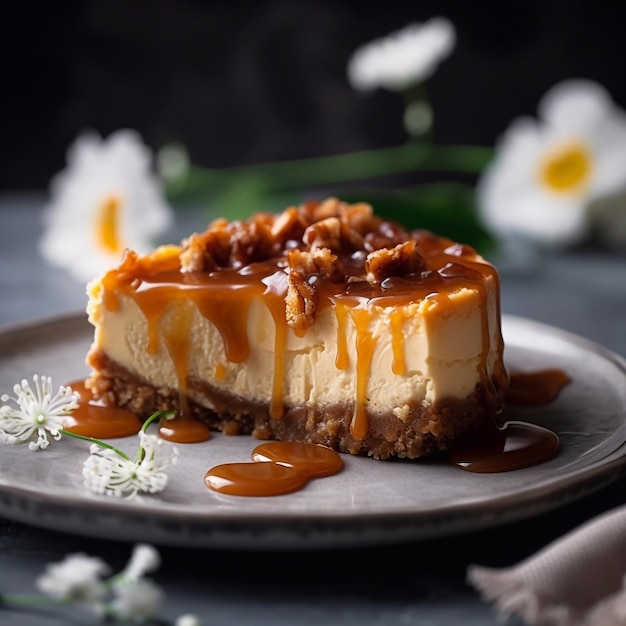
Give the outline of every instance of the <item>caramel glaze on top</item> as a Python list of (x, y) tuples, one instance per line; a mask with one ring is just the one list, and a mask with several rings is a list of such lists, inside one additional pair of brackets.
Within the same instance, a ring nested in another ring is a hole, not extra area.
[[(493, 281), (495, 293), (499, 293), (497, 271), (470, 247), (422, 230), (409, 231), (397, 224), (375, 216), (369, 204), (347, 204), (333, 198), (290, 208), (278, 215), (259, 213), (244, 221), (215, 220), (204, 233), (191, 235), (180, 247), (167, 246), (144, 258), (128, 250), (120, 266), (108, 272), (102, 280), (104, 304), (112, 312), (120, 305), (116, 294), (121, 293), (135, 300), (148, 321), (148, 354), (157, 352), (160, 332), (175, 364), (183, 403), (186, 384), (186, 356), (190, 342), (184, 319), (176, 329), (165, 332), (157, 323), (171, 300), (188, 299), (221, 333), (227, 359), (238, 364), (245, 361), (249, 352), (247, 329), (248, 309), (253, 298), (262, 297), (275, 323), (275, 357), (270, 415), (278, 420), (283, 414), (284, 351), (289, 331), (303, 337), (321, 309), (334, 305), (338, 326), (337, 369), (346, 369), (349, 365), (344, 326), (351, 319), (357, 332), (356, 395), (351, 431), (354, 437), (362, 438), (367, 434), (366, 387), (376, 340), (368, 330), (369, 306), (393, 307), (392, 326), (393, 371), (399, 376), (405, 373), (402, 327), (404, 306), (424, 298), (435, 299), (441, 307), (451, 307), (450, 294), (466, 286), (480, 294), (483, 347), (479, 374), (483, 390), (495, 409), (499, 392), (507, 387), (509, 377), (502, 360), (503, 344), (498, 330), (489, 327), (488, 282)], [(492, 379), (487, 366), (491, 338), (498, 332), (496, 368)]]

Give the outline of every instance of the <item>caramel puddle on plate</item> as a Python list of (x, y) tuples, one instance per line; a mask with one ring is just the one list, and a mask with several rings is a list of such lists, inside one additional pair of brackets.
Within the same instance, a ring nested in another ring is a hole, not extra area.
[(275, 441), (258, 445), (251, 453), (252, 463), (230, 463), (218, 465), (207, 472), (204, 481), (208, 488), (223, 494), (245, 496), (271, 496), (291, 493), (304, 487), (310, 479), (328, 476), (338, 473), (343, 467), (343, 462), (339, 454), (333, 450), (321, 445), (305, 443)]
[(570, 382), (570, 378), (564, 371), (557, 369), (546, 369), (529, 372), (510, 371), (510, 384), (505, 396), (505, 404), (523, 406), (544, 405), (553, 401), (564, 387)]
[(66, 430), (85, 436), (100, 439), (118, 438), (136, 435), (141, 428), (143, 422), (132, 413), (115, 406), (110, 406), (102, 402), (93, 399), (91, 391), (86, 388), (83, 379), (68, 384), (80, 397), (79, 405), (67, 419)]
[(159, 436), (166, 440), (177, 443), (198, 443), (209, 440), (212, 436), (208, 427), (187, 413), (180, 413), (170, 420), (163, 421), (159, 427)]
[(479, 473), (494, 473), (510, 471), (536, 465), (552, 458), (557, 452), (559, 445), (558, 435), (548, 429), (533, 424), (517, 421), (509, 421), (477, 441), (457, 446), (449, 452), (448, 457), (451, 462), (463, 470)]
[[(549, 460), (557, 453), (559, 446), (559, 436), (549, 429), (530, 423), (519, 421), (506, 421), (486, 435), (456, 446), (449, 451), (448, 456), (449, 461), (464, 470), (479, 473), (494, 473), (510, 471), (536, 465)], [(560, 369), (545, 369), (528, 372), (515, 371), (510, 373), (510, 385), (506, 393), (505, 405), (532, 406), (544, 405), (553, 401), (564, 387), (570, 382), (569, 376)]]

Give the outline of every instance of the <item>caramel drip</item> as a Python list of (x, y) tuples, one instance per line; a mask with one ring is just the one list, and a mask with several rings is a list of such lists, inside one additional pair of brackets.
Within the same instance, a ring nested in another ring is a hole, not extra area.
[(347, 370), (349, 363), (349, 359), (347, 345), (347, 323), (349, 311), (349, 307), (344, 303), (340, 302), (335, 302), (335, 312), (337, 323), (337, 352), (335, 362), (337, 369), (342, 370)]
[(403, 327), (405, 316), (403, 311), (400, 307), (395, 307), (391, 314), (390, 319), (392, 338), (391, 342), (393, 354), (392, 370), (394, 374), (401, 376), (406, 373), (406, 366)]
[(164, 341), (175, 368), (178, 383), (179, 403), (178, 414), (172, 419), (162, 423), (159, 427), (159, 434), (163, 439), (180, 443), (196, 443), (210, 439), (211, 435), (209, 428), (194, 418), (189, 407), (187, 391), (188, 385), (188, 357), (191, 333), (192, 310), (188, 308), (181, 310), (175, 326), (167, 325), (162, 332)]
[(559, 369), (547, 369), (530, 372), (510, 371), (510, 385), (506, 391), (505, 400), (508, 405), (542, 405), (553, 401), (564, 387), (569, 383), (570, 379), (566, 372)]
[(235, 363), (243, 363), (249, 356), (249, 347), (247, 329), (248, 312), (250, 301), (246, 298), (242, 298), (237, 292), (225, 290), (219, 297), (193, 297), (200, 313), (216, 327), (221, 335), (226, 356), (229, 361)]
[(540, 426), (518, 421), (508, 421), (485, 436), (481, 436), (480, 440), (456, 446), (449, 452), (448, 457), (453, 464), (466, 471), (478, 473), (497, 473), (526, 468), (547, 461), (555, 455), (559, 446), (559, 437), (553, 432)]
[(367, 399), (367, 389), (371, 364), (376, 342), (372, 334), (368, 329), (369, 313), (368, 309), (354, 308), (351, 312), (351, 316), (354, 322), (356, 330), (356, 351), (357, 355), (356, 374), (356, 401), (355, 410), (351, 424), (351, 434), (357, 439), (364, 439), (368, 431), (368, 423), (366, 407)]
[(80, 395), (79, 405), (67, 419), (65, 429), (81, 435), (98, 439), (105, 439), (125, 437), (135, 435), (139, 432), (142, 425), (141, 421), (132, 413), (119, 407), (108, 405), (101, 401), (94, 400), (91, 391), (85, 387), (85, 380), (76, 380), (67, 385)]
[(339, 454), (327, 447), (315, 444), (290, 442), (268, 442), (260, 445), (252, 451), (252, 463), (229, 463), (216, 466), (205, 473), (205, 485), (210, 489), (223, 494), (243, 496), (272, 496), (290, 493), (302, 488), (313, 478), (325, 477), (338, 473), (343, 467), (343, 462)]

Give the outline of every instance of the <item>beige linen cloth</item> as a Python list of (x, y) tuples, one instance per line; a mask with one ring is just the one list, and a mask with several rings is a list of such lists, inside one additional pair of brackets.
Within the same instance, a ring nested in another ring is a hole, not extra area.
[(467, 581), (479, 591), (483, 599), (493, 603), (498, 617), (504, 623), (514, 615), (530, 626), (626, 626), (626, 505), (598, 516), (551, 543), (532, 556), (509, 568), (490, 568), (472, 564), (467, 571)]

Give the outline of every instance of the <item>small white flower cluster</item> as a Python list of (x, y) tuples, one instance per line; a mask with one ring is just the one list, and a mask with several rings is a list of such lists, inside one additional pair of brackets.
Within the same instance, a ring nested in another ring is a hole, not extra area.
[(0, 441), (6, 443), (16, 443), (29, 440), (36, 434), (36, 441), (30, 441), (29, 446), (31, 450), (44, 449), (49, 445), (48, 434), (55, 440), (59, 439), (67, 418), (78, 406), (80, 396), (69, 387), (61, 386), (57, 393), (53, 395), (50, 377), (33, 375), (34, 391), (26, 379), (13, 387), (14, 397), (4, 393), (0, 398), (3, 403), (10, 402), (15, 406), (5, 404), (0, 409)]
[(157, 449), (164, 445), (164, 441), (156, 436), (140, 432), (140, 457), (135, 461), (121, 457), (115, 450), (103, 448), (97, 444), (93, 444), (90, 449), (90, 455), (83, 465), (83, 480), (88, 489), (94, 493), (133, 498), (139, 493), (157, 493), (164, 490), (168, 481), (167, 469), (172, 465), (176, 464), (178, 453), (177, 449), (173, 448), (171, 457), (157, 456)]
[[(92, 614), (109, 621), (140, 623), (153, 618), (159, 613), (163, 600), (163, 592), (151, 579), (144, 577), (149, 573), (157, 570), (161, 562), (159, 553), (153, 546), (146, 544), (139, 544), (134, 547), (130, 560), (124, 569), (117, 574), (104, 578), (112, 572), (110, 566), (99, 558), (80, 553), (68, 555), (63, 561), (48, 565), (44, 574), (37, 579), (36, 587), (49, 599), (63, 605), (72, 604)], [(200, 626), (200, 622), (196, 616), (189, 614), (179, 616), (174, 626)], [(20, 605), (24, 604), (22, 599), (12, 596), (2, 596), (3, 603), (10, 605), (12, 599), (20, 600)]]
[(169, 456), (159, 453), (165, 443), (155, 435), (146, 434), (146, 430), (152, 422), (162, 417), (168, 418), (172, 415), (157, 412), (146, 421), (139, 433), (139, 443), (136, 459), (132, 460), (122, 451), (110, 445), (92, 438), (76, 434), (64, 428), (68, 417), (79, 405), (79, 394), (64, 385), (54, 395), (50, 377), (34, 375), (34, 392), (26, 378), (14, 388), (14, 397), (4, 393), (0, 398), (2, 402), (11, 402), (0, 407), (0, 443), (13, 444), (29, 442), (29, 450), (45, 449), (50, 443), (48, 435), (54, 440), (59, 440), (63, 435), (91, 442), (90, 454), (83, 466), (82, 476), (85, 487), (96, 494), (133, 498), (140, 493), (154, 494), (164, 490), (168, 482), (166, 470), (177, 462), (178, 450), (172, 446)]

